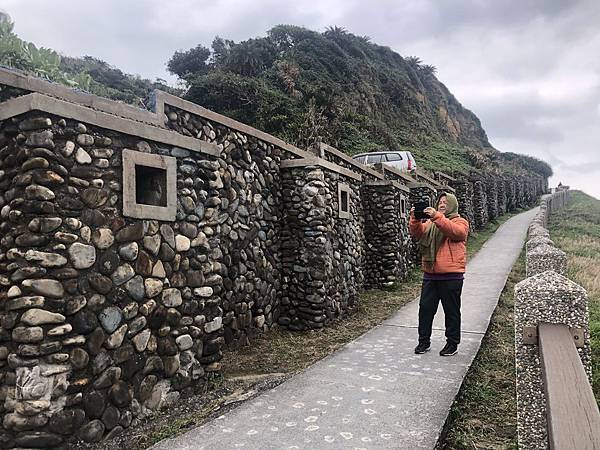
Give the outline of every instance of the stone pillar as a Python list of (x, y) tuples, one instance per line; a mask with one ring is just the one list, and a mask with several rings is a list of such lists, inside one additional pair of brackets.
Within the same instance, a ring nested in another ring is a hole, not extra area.
[(526, 204), (528, 207), (534, 205), (537, 199), (536, 190), (535, 186), (536, 182), (535, 178), (531, 179), (532, 178), (528, 178), (526, 179), (525, 180), (525, 198)]
[(473, 184), (466, 180), (454, 180), (451, 185), (455, 190), (457, 199), (459, 204), (459, 214), (469, 222), (470, 228), (472, 231), (474, 228), (473, 195)]
[(513, 211), (517, 209), (516, 188), (516, 183), (515, 179), (511, 177), (511, 178), (505, 180), (507, 196), (507, 211)]
[(363, 223), (362, 206), (358, 186), (350, 180), (341, 179), (341, 175), (313, 166), (282, 170), (283, 200), (283, 222), (281, 242), (284, 287), (279, 324), (294, 330), (300, 330), (321, 328), (334, 318), (344, 314), (356, 304), (359, 289), (363, 284)]
[(540, 223), (532, 222), (528, 229), (528, 234), (530, 238), (537, 237), (537, 236), (548, 237), (549, 239), (549, 233), (547, 229)]
[(400, 195), (401, 208), (400, 217), (400, 247), (401, 249), (399, 257), (401, 274), (400, 275), (400, 280), (404, 280), (408, 275), (411, 268), (415, 266), (416, 262), (412, 257), (413, 252), (413, 248), (415, 245), (410, 235), (409, 228), (409, 215), (410, 205), (408, 193), (402, 192)]
[(481, 180), (475, 180), (473, 184), (473, 207), (475, 228), (480, 229), (484, 227), (488, 222), (488, 216), (487, 197), (484, 184)]
[(281, 236), (282, 266), (284, 277), (284, 295), (281, 302), (281, 311), (278, 324), (297, 330), (323, 327), (326, 318), (325, 307), (327, 292), (325, 283), (332, 270), (333, 249), (329, 236), (333, 227), (331, 199), (333, 195), (325, 181), (323, 170), (319, 168), (295, 168), (282, 172), (284, 223)]
[(538, 344), (526, 345), (524, 339), (524, 327), (536, 327), (541, 323), (563, 324), (572, 327), (584, 329), (584, 344), (578, 351), (586, 371), (591, 380), (591, 358), (587, 295), (584, 289), (563, 276), (551, 270), (529, 277), (515, 286), (515, 347), (517, 398), (517, 425), (519, 448), (534, 449), (548, 449), (545, 401)]
[[(48, 424), (53, 416), (60, 417), (62, 409), (74, 396), (68, 392), (72, 380), (73, 352), (85, 341), (85, 337), (71, 335), (73, 328), (67, 321), (71, 304), (69, 291), (78, 286), (70, 280), (77, 271), (66, 267), (68, 263), (66, 248), (78, 245), (81, 251), (68, 252), (80, 264), (94, 263), (96, 253), (94, 247), (65, 241), (66, 233), (60, 233), (61, 228), (80, 221), (62, 216), (58, 201), (62, 200), (62, 188), (69, 173), (61, 157), (53, 150), (57, 146), (51, 118), (34, 113), (2, 130), (7, 141), (0, 152), (2, 205), (0, 227), (0, 276), (2, 287), (0, 310), (1, 324), (0, 369), (3, 428), (0, 439), (3, 447), (47, 447), (59, 445), (64, 441), (63, 430)], [(78, 414), (74, 425), (69, 421), (66, 426), (75, 433), (84, 420)]]
[(554, 246), (554, 242), (548, 237), (540, 235), (539, 236), (535, 236), (528, 240), (526, 244), (526, 252), (528, 253), (535, 248), (540, 245), (544, 244), (552, 246)]
[(516, 180), (516, 207), (519, 208), (524, 208), (528, 205), (525, 199), (525, 186), (524, 179), (520, 178)]
[(402, 219), (407, 213), (407, 200), (404, 201), (404, 210), (402, 210), (402, 196), (392, 184), (382, 185), (378, 183), (363, 186), (361, 195), (365, 212), (365, 287), (372, 288), (381, 288), (390, 285), (404, 277), (405, 268), (404, 257), (406, 251), (403, 240), (403, 229), (406, 221)]
[[(333, 249), (332, 274), (327, 280), (328, 292), (332, 302), (327, 304), (327, 323), (337, 317), (344, 316), (357, 306), (359, 298), (359, 292), (364, 285), (364, 266), (365, 262), (364, 251), (364, 218), (363, 203), (361, 199), (361, 182), (353, 178), (347, 177), (333, 171), (324, 171), (325, 180), (333, 194), (332, 199), (334, 228), (330, 237)], [(340, 192), (344, 190), (347, 194), (347, 202)]]
[(490, 221), (494, 220), (498, 215), (498, 194), (497, 181), (496, 177), (490, 174), (484, 180), (487, 201), (488, 219)]
[(379, 288), (391, 284), (395, 281), (398, 261), (400, 233), (399, 233), (398, 200), (395, 195), (395, 189), (391, 186), (364, 186), (362, 191), (363, 203), (365, 210), (365, 239), (366, 261), (365, 285), (370, 288)]
[(498, 214), (501, 215), (505, 214), (508, 211), (507, 206), (507, 200), (506, 183), (504, 177), (500, 177), (497, 181), (498, 199)]
[[(553, 246), (543, 243), (536, 246), (526, 253), (526, 273), (528, 277), (544, 272), (548, 270), (553, 270), (562, 275), (566, 275), (566, 268), (567, 264), (565, 252)], [(538, 239), (543, 238), (542, 236), (537, 236)]]
[(408, 187), (410, 187), (409, 201), (412, 208), (416, 202), (426, 201), (430, 203), (431, 205), (435, 207), (434, 202), (435, 202), (437, 191), (430, 186), (423, 183), (414, 183)]

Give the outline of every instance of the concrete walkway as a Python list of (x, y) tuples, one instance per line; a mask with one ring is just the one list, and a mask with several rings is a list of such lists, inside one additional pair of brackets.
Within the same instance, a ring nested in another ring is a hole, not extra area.
[(437, 315), (432, 338), (432, 351), (423, 355), (414, 355), (413, 350), (417, 340), (417, 322), (418, 300), (411, 302), (389, 320), (277, 387), (247, 402), (221, 417), (175, 438), (163, 441), (152, 448), (160, 449), (299, 449), (434, 449), (452, 403), (477, 352), (509, 273), (523, 246), (527, 228), (535, 213), (535, 209), (509, 219), (469, 262), (463, 290), (463, 335), (458, 355), (446, 358), (440, 357), (437, 352), (445, 343), (442, 311)]

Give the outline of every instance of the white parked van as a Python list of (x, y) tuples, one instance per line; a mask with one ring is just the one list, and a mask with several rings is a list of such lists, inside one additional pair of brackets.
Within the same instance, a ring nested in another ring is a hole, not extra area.
[(392, 166), (402, 171), (414, 173), (417, 167), (416, 162), (411, 152), (407, 151), (382, 151), (378, 152), (364, 153), (355, 155), (351, 158), (361, 163), (368, 165), (372, 165), (382, 163)]

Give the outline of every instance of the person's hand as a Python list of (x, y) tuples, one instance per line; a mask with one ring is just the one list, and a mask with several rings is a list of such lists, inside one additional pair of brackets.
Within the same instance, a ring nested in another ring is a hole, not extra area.
[(434, 216), (436, 213), (437, 212), (435, 208), (431, 207), (428, 207), (424, 209), (424, 213), (430, 217), (430, 218), (434, 217)]

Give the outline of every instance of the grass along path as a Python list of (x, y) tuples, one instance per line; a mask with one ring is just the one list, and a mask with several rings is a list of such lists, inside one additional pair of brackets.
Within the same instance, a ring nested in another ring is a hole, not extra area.
[[(337, 350), (389, 318), (403, 306), (417, 297), (420, 292), (422, 276), (420, 268), (416, 267), (410, 273), (406, 280), (387, 290), (369, 290), (361, 294), (359, 304), (350, 316), (336, 320), (329, 326), (323, 329), (303, 332), (294, 332), (278, 329), (265, 334), (254, 341), (251, 346), (225, 353), (223, 360), (223, 373), (225, 377), (234, 376), (260, 374), (275, 372), (291, 373), (298, 372)], [(468, 256), (475, 254), (500, 225), (515, 214), (506, 214), (469, 237), (468, 244)]]
[(466, 376), (459, 393), (451, 409), (445, 429), (446, 433), (440, 444), (440, 448), (445, 450), (472, 449), (517, 449), (515, 379), (514, 334), (513, 310), (514, 306), (514, 285), (525, 278), (524, 250), (512, 269), (478, 353)]
[(587, 289), (588, 298), (592, 354), (593, 387), (596, 399), (600, 404), (600, 201), (580, 191), (572, 191), (570, 201), (565, 210), (552, 217), (549, 224), (550, 236), (557, 246), (567, 254), (567, 277)]

